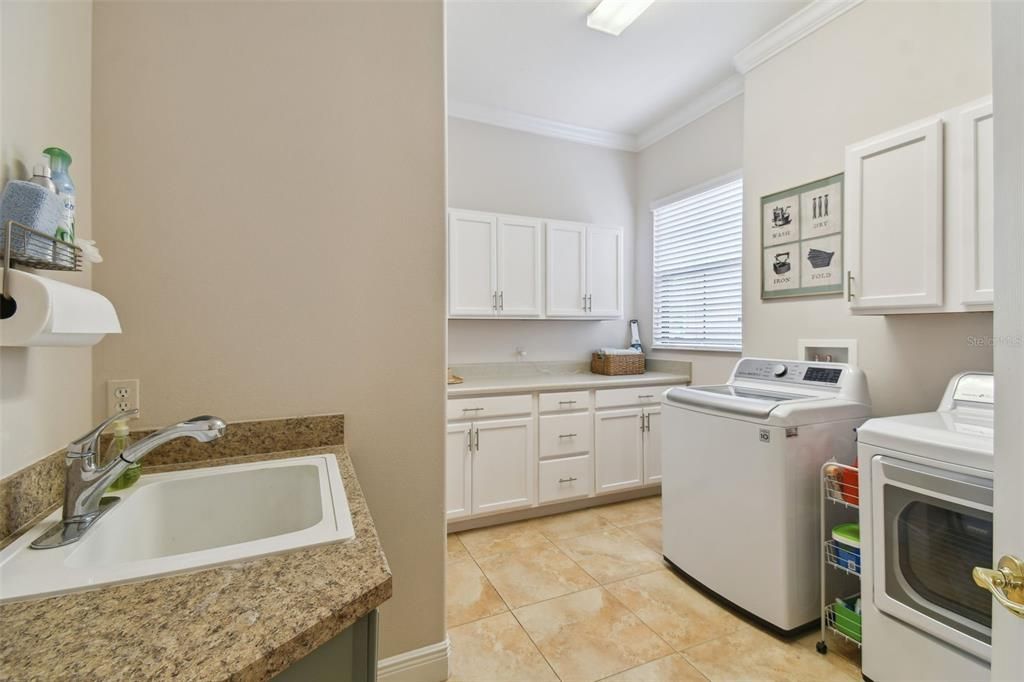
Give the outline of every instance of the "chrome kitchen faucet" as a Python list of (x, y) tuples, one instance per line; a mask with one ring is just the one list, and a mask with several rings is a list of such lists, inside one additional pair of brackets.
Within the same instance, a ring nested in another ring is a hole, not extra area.
[(180, 437), (190, 437), (203, 443), (218, 439), (225, 433), (226, 424), (222, 419), (212, 416), (198, 416), (183, 422), (163, 428), (130, 445), (116, 458), (102, 467), (98, 466), (99, 439), (103, 431), (116, 419), (139, 414), (135, 409), (110, 417), (87, 434), (68, 445), (65, 457), (65, 480), (63, 518), (32, 543), (32, 549), (48, 549), (75, 543), (107, 511), (120, 501), (120, 497), (103, 497), (105, 491), (127, 468), (141, 459), (158, 446)]

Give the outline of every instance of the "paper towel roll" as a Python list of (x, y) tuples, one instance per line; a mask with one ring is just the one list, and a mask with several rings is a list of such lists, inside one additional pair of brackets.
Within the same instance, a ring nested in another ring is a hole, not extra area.
[(18, 305), (11, 318), (0, 320), (0, 346), (94, 346), (108, 333), (120, 333), (121, 329), (115, 309), (109, 300), (94, 291), (12, 269), (9, 281), (10, 293)]

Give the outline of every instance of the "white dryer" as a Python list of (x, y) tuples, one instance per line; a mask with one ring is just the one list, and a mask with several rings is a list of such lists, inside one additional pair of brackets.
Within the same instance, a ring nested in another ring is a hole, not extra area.
[(672, 388), (663, 395), (663, 555), (683, 574), (779, 632), (792, 632), (820, 618), (819, 589), (819, 476), (821, 466), (830, 459), (852, 464), (856, 452), (855, 429), (870, 416), (870, 401), (863, 372), (844, 364), (741, 358), (726, 385)]
[(989, 373), (963, 373), (952, 377), (938, 410), (933, 412), (869, 420), (859, 431), (862, 575), (863, 674), (866, 678), (880, 682), (919, 680), (964, 682), (990, 679), (991, 596), (972, 581), (972, 567), (992, 564), (993, 473), (993, 376)]

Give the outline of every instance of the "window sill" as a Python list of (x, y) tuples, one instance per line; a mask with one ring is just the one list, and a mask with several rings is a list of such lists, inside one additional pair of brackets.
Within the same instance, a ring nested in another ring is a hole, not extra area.
[(682, 351), (689, 352), (699, 352), (703, 351), (708, 352), (737, 354), (738, 355), (742, 354), (742, 350), (731, 347), (699, 346), (679, 346), (655, 345), (650, 348), (656, 350)]

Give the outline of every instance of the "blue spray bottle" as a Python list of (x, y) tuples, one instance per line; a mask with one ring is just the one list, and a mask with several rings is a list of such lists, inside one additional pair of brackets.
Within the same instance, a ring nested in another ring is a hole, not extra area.
[(68, 170), (72, 160), (69, 152), (57, 147), (49, 147), (42, 152), (50, 158), (51, 177), (62, 205), (61, 221), (55, 236), (63, 241), (73, 244), (75, 239), (75, 187)]

